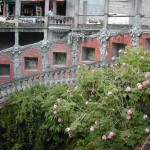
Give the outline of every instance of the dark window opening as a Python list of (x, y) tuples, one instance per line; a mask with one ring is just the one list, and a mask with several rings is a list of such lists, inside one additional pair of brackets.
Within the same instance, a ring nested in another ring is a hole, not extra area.
[(119, 55), (119, 50), (121, 49), (125, 49), (126, 45), (126, 44), (117, 43), (113, 43), (112, 46), (112, 54), (113, 58), (114, 56), (118, 57)]
[(0, 76), (9, 76), (10, 74), (10, 64), (0, 64)]
[(24, 59), (25, 65), (25, 69), (28, 70), (37, 70), (38, 68), (38, 58), (29, 57), (25, 57)]
[(65, 16), (66, 14), (66, 1), (57, 1), (57, 10), (56, 15), (60, 15)]
[(66, 61), (67, 55), (66, 53), (54, 52), (53, 55), (54, 61), (54, 65), (66, 65)]
[(82, 52), (82, 61), (94, 61), (95, 59), (95, 48), (83, 47)]
[(146, 41), (146, 49), (149, 49), (150, 51), (150, 38), (147, 38)]

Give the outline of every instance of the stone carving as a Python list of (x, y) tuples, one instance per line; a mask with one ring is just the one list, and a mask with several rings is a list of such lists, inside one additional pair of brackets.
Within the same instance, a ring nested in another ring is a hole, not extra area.
[(80, 40), (84, 41), (85, 35), (83, 33), (71, 32), (70, 34), (69, 32), (68, 39), (68, 44), (71, 45), (72, 49), (72, 63), (73, 67), (74, 65), (78, 65), (78, 48), (79, 44), (78, 44)]
[(14, 78), (16, 78), (20, 77), (20, 62), (19, 58), (20, 50), (19, 46), (15, 46), (14, 49), (14, 53), (13, 51), (14, 55)]
[(50, 42), (48, 41), (43, 40), (41, 43), (42, 59), (42, 66), (44, 67), (42, 67), (45, 72), (47, 69), (50, 69), (50, 63), (48, 59), (48, 50), (50, 47)]
[(132, 29), (129, 30), (130, 35), (131, 33), (132, 39), (132, 45), (135, 46), (139, 46), (139, 37), (142, 33), (142, 30), (139, 24), (135, 23), (132, 28)]
[(100, 50), (101, 57), (101, 61), (102, 61), (106, 60), (107, 56), (108, 45), (107, 40), (109, 39), (110, 35), (110, 34), (106, 28), (103, 28), (100, 32), (100, 37), (99, 37), (101, 45)]

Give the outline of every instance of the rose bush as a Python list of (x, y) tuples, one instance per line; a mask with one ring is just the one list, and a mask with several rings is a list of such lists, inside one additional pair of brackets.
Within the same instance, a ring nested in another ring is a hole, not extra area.
[[(43, 90), (39, 90), (36, 92), (35, 88), (31, 89), (32, 93), (29, 89), (25, 94), (18, 93), (10, 97), (5, 107), (0, 112), (3, 117), (0, 119), (2, 132), (1, 136), (4, 142), (0, 144), (2, 148), (9, 149), (13, 148), (18, 149), (30, 148), (35, 149), (59, 149), (72, 150), (70, 149), (79, 150), (115, 150), (119, 149), (124, 150), (133, 150), (138, 145), (142, 145), (150, 132), (150, 113), (149, 109), (150, 103), (150, 52), (139, 48), (134, 48), (128, 47), (124, 50), (120, 50), (120, 56), (115, 58), (115, 63), (109, 66), (103, 66), (99, 68), (85, 66), (78, 67), (78, 81), (76, 87), (68, 87), (65, 85), (56, 85), (49, 88), (42, 87)], [(28, 96), (27, 93), (31, 93)]]

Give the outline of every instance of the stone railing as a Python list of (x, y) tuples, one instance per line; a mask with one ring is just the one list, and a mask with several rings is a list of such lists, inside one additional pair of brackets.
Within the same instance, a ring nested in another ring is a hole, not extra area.
[(37, 27), (44, 27), (44, 17), (42, 16), (20, 16), (19, 19), (19, 27), (25, 27), (23, 28), (28, 27), (34, 28)]
[[(29, 88), (35, 85), (36, 84), (42, 85), (42, 84), (46, 85), (50, 85), (60, 83), (68, 84), (70, 86), (75, 86), (76, 84), (77, 76), (77, 72), (79, 67), (78, 66), (74, 66), (74, 67), (67, 68), (63, 68), (59, 69), (46, 71), (32, 75), (26, 76), (20, 78), (16, 78), (12, 80), (4, 82), (0, 84), (0, 107), (2, 107), (4, 102), (5, 102), (6, 98), (9, 94), (13, 93), (16, 91), (22, 91), (28, 87)], [(114, 62), (110, 61), (102, 61), (104, 62), (99, 62), (88, 64), (86, 65), (89, 66), (94, 66), (99, 68), (104, 65), (109, 65)]]
[(49, 25), (53, 25), (58, 26), (56, 25), (61, 26), (72, 26), (73, 22), (73, 18), (68, 16), (61, 16), (58, 15), (54, 16), (49, 16)]

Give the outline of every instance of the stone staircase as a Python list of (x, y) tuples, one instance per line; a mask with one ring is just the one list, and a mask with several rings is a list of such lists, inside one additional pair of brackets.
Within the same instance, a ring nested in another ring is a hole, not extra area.
[[(25, 76), (18, 78), (16, 78), (12, 80), (6, 81), (0, 84), (0, 108), (2, 108), (4, 103), (6, 100), (8, 95), (17, 91), (22, 91), (35, 85), (35, 84), (44, 85), (50, 85), (60, 83), (67, 84), (70, 86), (75, 86), (77, 79), (77, 74), (80, 64), (79, 66), (75, 66), (68, 68), (65, 67), (63, 68), (52, 70), (44, 71), (33, 75)], [(97, 62), (88, 64), (86, 65), (90, 67), (93, 66), (99, 68), (105, 65), (109, 66), (109, 65), (113, 63), (113, 61), (100, 61), (102, 62)]]

